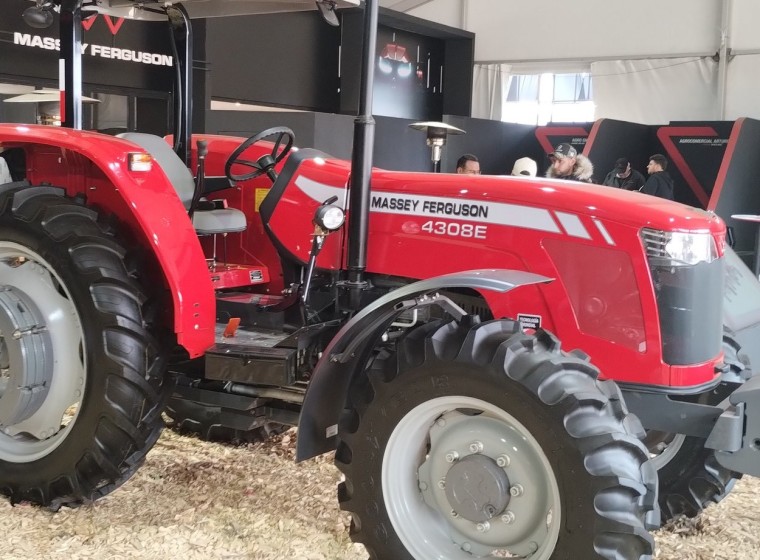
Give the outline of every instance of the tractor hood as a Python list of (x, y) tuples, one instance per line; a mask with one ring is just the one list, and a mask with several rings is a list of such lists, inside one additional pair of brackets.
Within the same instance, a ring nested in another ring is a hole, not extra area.
[[(166, 17), (163, 8), (168, 5), (177, 4), (182, 4), (191, 18), (202, 18), (230, 16), (313, 10), (317, 8), (317, 3), (313, 0), (184, 0), (180, 1), (170, 0), (97, 0), (94, 6), (85, 6), (82, 10), (93, 11), (113, 16), (131, 19), (165, 21)], [(360, 5), (360, 0), (331, 0), (325, 4), (335, 4), (335, 8), (354, 7)]]
[(514, 209), (524, 208), (532, 211), (544, 209), (593, 218), (638, 228), (645, 227), (669, 231), (710, 231), (717, 234), (722, 233), (725, 227), (721, 219), (713, 213), (656, 197), (636, 192), (625, 191), (611, 187), (548, 179), (505, 176), (482, 176), (446, 174), (400, 173), (375, 170), (372, 179), (373, 194), (379, 191), (391, 191), (430, 195), (434, 197), (457, 198), (476, 203), (485, 202), (505, 205)]

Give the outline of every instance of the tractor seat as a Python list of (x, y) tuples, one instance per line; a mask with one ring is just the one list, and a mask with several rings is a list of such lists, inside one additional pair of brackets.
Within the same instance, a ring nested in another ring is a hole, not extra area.
[[(151, 155), (164, 172), (176, 191), (186, 210), (190, 210), (195, 188), (195, 181), (192, 174), (168, 143), (161, 137), (144, 133), (127, 132), (116, 136), (134, 143), (142, 148)], [(198, 235), (211, 235), (241, 232), (245, 230), (247, 225), (245, 214), (241, 210), (230, 208), (220, 208), (207, 210), (197, 209), (193, 210), (193, 225)]]

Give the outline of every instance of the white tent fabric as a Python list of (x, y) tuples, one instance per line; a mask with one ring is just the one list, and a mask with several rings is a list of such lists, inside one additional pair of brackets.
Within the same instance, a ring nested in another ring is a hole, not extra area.
[(593, 97), (596, 104), (596, 118), (611, 118), (645, 124), (662, 124), (671, 121), (692, 120), (697, 116), (704, 120), (719, 119), (717, 83), (717, 63), (708, 57), (691, 57), (685, 58), (603, 61), (591, 63), (594, 93)]
[(507, 64), (475, 64), (474, 69), (473, 84), (472, 117), (477, 118), (496, 120), (502, 120), (503, 102), (507, 93), (511, 66)]

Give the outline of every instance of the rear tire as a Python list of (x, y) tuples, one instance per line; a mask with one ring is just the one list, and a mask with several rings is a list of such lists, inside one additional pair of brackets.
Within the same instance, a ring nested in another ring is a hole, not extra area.
[(493, 321), (474, 325), (430, 323), (408, 333), (391, 354), (383, 350), (366, 377), (358, 378), (351, 388), (348, 408), (341, 419), (336, 464), (346, 477), (339, 489), (340, 506), (352, 514), (351, 539), (364, 544), (372, 559), (439, 558), (445, 560), (516, 555), (534, 560), (650, 559), (654, 542), (646, 527), (657, 524), (656, 474), (638, 437), (644, 433), (639, 422), (626, 409), (616, 384), (596, 381), (598, 371), (581, 358), (561, 353), (558, 340), (548, 333), (524, 334), (512, 321)]
[[(163, 425), (160, 413), (173, 384), (164, 378), (165, 352), (143, 318), (145, 295), (124, 264), (126, 251), (98, 221), (96, 212), (64, 197), (62, 188), (30, 187), (0, 193), (0, 282), (5, 288), (0, 299), (8, 303), (9, 293), (20, 302), (20, 317), (34, 317), (26, 336), (3, 338), (0, 353), (9, 383), (0, 386), (0, 490), (12, 503), (29, 502), (57, 509), (62, 505), (75, 506), (102, 497), (120, 486), (135, 473), (158, 438)], [(0, 312), (0, 321), (7, 323), (19, 320), (12, 316), (12, 306)], [(35, 364), (18, 357), (30, 351), (38, 358)], [(23, 400), (26, 392), (37, 395), (36, 401)], [(19, 393), (11, 390), (16, 382), (24, 388)]]

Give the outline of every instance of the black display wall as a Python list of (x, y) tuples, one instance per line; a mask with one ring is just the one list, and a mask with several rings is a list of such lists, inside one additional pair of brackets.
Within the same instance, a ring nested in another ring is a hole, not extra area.
[(386, 26), (379, 26), (378, 31), (377, 57), (375, 62), (373, 108), (373, 113), (377, 115), (407, 118), (440, 119), (442, 114), (444, 57), (443, 41), (412, 33), (396, 30)]
[(623, 157), (628, 158), (633, 169), (637, 170), (646, 176), (646, 166), (650, 155), (652, 130), (650, 126), (611, 119), (600, 119), (594, 125), (589, 135), (584, 154), (591, 160), (594, 166), (594, 182), (601, 184), (608, 173), (612, 170), (617, 159)]
[[(210, 96), (216, 99), (331, 113), (356, 114), (358, 109), (363, 21), (363, 10), (341, 10), (341, 28), (329, 27), (316, 12), (308, 12), (208, 19), (206, 23), (205, 59), (209, 70)], [(431, 119), (440, 120), (444, 112), (470, 115), (474, 35), (469, 33), (380, 9), (375, 73), (374, 114), (381, 116), (393, 116), (421, 120)]]
[(752, 263), (755, 250), (755, 235), (760, 224), (732, 219), (732, 214), (760, 214), (760, 185), (757, 180), (760, 175), (760, 120), (746, 118), (737, 120), (734, 124), (725, 149), (725, 154), (712, 190), (712, 195), (707, 208), (714, 211), (734, 229), (737, 252), (744, 256), (748, 254), (747, 263)]
[[(457, 159), (465, 153), (472, 153), (478, 157), (482, 174), (510, 174), (516, 158), (529, 157), (540, 163), (543, 153), (535, 139), (534, 133), (535, 127), (489, 120), (446, 115), (445, 122), (466, 131), (465, 135), (449, 136), (444, 151), (441, 168), (445, 172), (455, 172)], [(420, 142), (424, 145), (424, 134), (418, 132)]]
[(338, 76), (340, 29), (328, 26), (315, 11), (238, 17), (212, 18), (206, 21), (206, 57), (209, 67), (211, 89), (210, 93), (214, 98), (255, 104), (274, 105), (324, 112), (339, 112), (339, 81)]
[[(401, 117), (417, 120), (441, 120), (444, 114), (469, 116), (471, 112), (471, 99), (474, 50), (474, 34), (420, 19), (387, 9), (380, 8), (375, 72), (374, 111), (376, 115)], [(342, 10), (341, 70), (340, 113), (356, 114), (358, 109), (361, 59), (362, 9)], [(412, 70), (407, 77), (398, 73), (405, 74), (406, 70)]]
[(656, 139), (661, 149), (653, 151), (664, 154), (669, 162), (668, 171), (675, 180), (674, 196), (677, 201), (697, 207), (706, 208), (708, 204), (719, 169), (723, 160), (730, 133), (734, 123), (723, 121), (710, 121), (700, 122), (691, 121), (687, 122), (672, 122), (656, 129)]
[[(208, 133), (228, 134), (245, 137), (250, 136), (266, 128), (277, 126), (286, 126), (292, 129), (296, 136), (296, 145), (300, 147), (311, 147), (319, 149), (332, 156), (349, 160), (351, 157), (354, 117), (347, 115), (306, 112), (261, 112), (213, 111), (208, 113), (205, 126)], [(411, 171), (427, 171), (430, 167), (430, 152), (425, 143), (425, 134), (407, 127), (414, 120), (377, 116), (373, 165), (385, 169)]]

